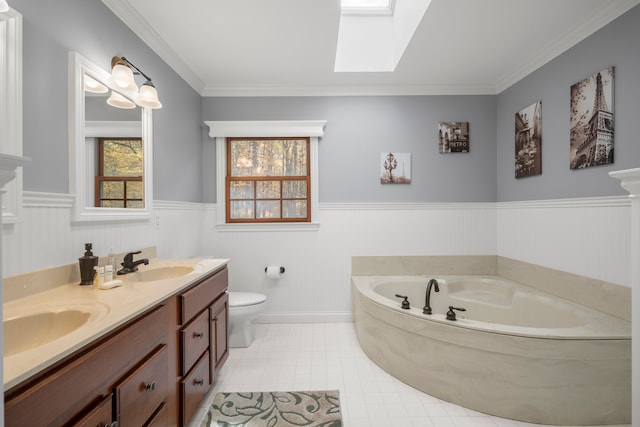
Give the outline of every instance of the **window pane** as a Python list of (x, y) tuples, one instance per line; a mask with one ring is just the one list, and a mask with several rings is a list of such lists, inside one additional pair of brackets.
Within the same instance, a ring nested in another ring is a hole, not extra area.
[(280, 181), (257, 181), (256, 184), (256, 199), (280, 199)]
[(301, 180), (299, 181), (287, 181), (282, 181), (282, 199), (301, 198), (305, 198), (306, 200), (307, 188), (306, 181)]
[(283, 148), (282, 141), (266, 140), (231, 140), (231, 176), (282, 176), (283, 172)]
[(242, 218), (249, 218), (251, 219), (255, 217), (254, 214), (253, 201), (230, 201), (230, 214), (231, 218), (237, 219)]
[(272, 201), (263, 201), (259, 200), (261, 201), (256, 201), (256, 207), (257, 213), (256, 218), (280, 218), (280, 200)]
[(230, 181), (230, 199), (254, 199), (254, 183), (251, 181)]
[(101, 184), (101, 190), (100, 194), (102, 199), (119, 199), (124, 200), (124, 182), (120, 181), (104, 182), (104, 180)]
[(133, 201), (129, 200), (128, 202), (127, 200), (127, 208), (134, 208), (139, 209), (144, 208), (144, 202), (142, 201)]
[(141, 139), (105, 139), (103, 142), (103, 176), (143, 176), (143, 152)]
[(282, 204), (283, 213), (282, 218), (306, 218), (307, 214), (307, 204), (306, 200), (283, 200)]
[[(143, 199), (144, 190), (143, 189), (143, 181), (127, 181), (127, 199)], [(128, 204), (129, 207), (133, 207), (131, 206)]]
[(284, 169), (283, 176), (303, 176), (307, 175), (307, 155), (306, 151), (307, 147), (306, 140), (285, 140), (283, 143)]
[(122, 200), (103, 200), (100, 207), (113, 208), (124, 208), (124, 201)]

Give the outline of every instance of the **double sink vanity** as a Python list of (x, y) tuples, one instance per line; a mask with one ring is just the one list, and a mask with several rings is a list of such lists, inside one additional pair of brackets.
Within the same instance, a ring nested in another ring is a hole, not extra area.
[(4, 377), (6, 426), (56, 426), (67, 425), (90, 426), (182, 426), (188, 423), (215, 380), (215, 375), (228, 357), (228, 276), (226, 259), (163, 260), (155, 258), (155, 249), (145, 253), (150, 259), (149, 265), (140, 267), (139, 271), (118, 277), (124, 285), (106, 290), (96, 289), (92, 286), (79, 286), (78, 264), (4, 278)]

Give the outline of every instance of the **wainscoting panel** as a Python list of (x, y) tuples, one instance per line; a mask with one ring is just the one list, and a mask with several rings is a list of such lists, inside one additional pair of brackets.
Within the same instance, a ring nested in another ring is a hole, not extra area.
[[(155, 201), (153, 220), (71, 224), (72, 195), (25, 192), (21, 222), (3, 225), (3, 274), (7, 276), (75, 262), (82, 255), (85, 242), (93, 242), (96, 255), (106, 255), (111, 247), (118, 253), (155, 245), (160, 258), (183, 258), (200, 255), (230, 258), (230, 289), (259, 292), (268, 295), (267, 310), (262, 322), (349, 321), (351, 317), (350, 270), (352, 256), (417, 255), (498, 255), (624, 285), (629, 285), (630, 263), (630, 201), (625, 197), (595, 198), (571, 200), (489, 203), (406, 204), (320, 204), (316, 230), (275, 231), (226, 229), (216, 226), (217, 206), (212, 204)], [(267, 265), (282, 265), (287, 270), (277, 282), (268, 280), (263, 270)]]
[(631, 202), (627, 197), (605, 197), (597, 198), (497, 203), (497, 255), (515, 259), (593, 278), (630, 286), (630, 216)]
[(133, 251), (143, 247), (156, 246), (159, 258), (180, 258), (198, 255), (202, 246), (202, 227), (204, 215), (203, 205), (199, 204), (154, 202), (154, 216), (153, 220), (85, 223), (71, 223), (71, 211), (73, 196), (65, 194), (24, 192), (24, 207), (21, 221), (13, 224), (3, 225), (2, 253), (3, 275), (8, 276), (40, 269), (74, 263), (84, 252), (84, 243), (92, 242), (95, 255), (106, 256), (111, 248), (116, 252)]
[[(461, 203), (457, 204), (409, 204), (405, 205), (321, 204), (319, 212), (319, 228), (315, 231), (229, 231), (215, 227), (215, 208), (211, 207), (206, 214), (209, 218), (205, 232), (205, 253), (231, 259), (230, 268), (230, 290), (262, 292), (268, 297), (266, 314), (260, 320), (267, 322), (294, 321), (342, 321), (351, 319), (350, 273), (351, 257), (357, 255), (491, 255), (496, 253), (496, 229), (494, 204)], [(284, 266), (286, 271), (277, 281), (267, 279), (264, 270), (267, 265)]]

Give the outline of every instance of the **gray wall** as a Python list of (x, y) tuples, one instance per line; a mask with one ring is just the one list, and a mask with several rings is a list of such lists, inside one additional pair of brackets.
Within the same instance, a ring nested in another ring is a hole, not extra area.
[[(496, 96), (406, 96), (366, 97), (289, 97), (267, 98), (203, 98), (203, 120), (327, 120), (325, 135), (319, 143), (319, 200), (324, 203), (373, 202), (492, 202), (496, 200), (496, 126)], [(438, 123), (442, 121), (466, 121), (470, 123), (470, 153), (440, 154), (438, 150)], [(412, 153), (412, 184), (381, 185), (379, 178), (381, 152)], [(208, 202), (215, 201), (215, 169), (205, 167), (204, 199)], [(206, 135), (203, 162), (215, 164), (214, 141)]]
[(32, 163), (24, 168), (24, 189), (30, 191), (68, 193), (67, 66), (68, 51), (77, 51), (108, 71), (111, 57), (117, 55), (126, 56), (153, 79), (163, 103), (163, 109), (154, 111), (154, 199), (162, 200), (202, 202), (202, 167), (196, 160), (201, 156), (201, 97), (188, 85), (98, 0), (11, 0), (11, 6), (23, 15), (23, 67), (24, 155), (32, 158)]
[[(497, 158), (498, 172), (497, 189), (498, 201), (569, 198), (622, 195), (627, 193), (621, 189), (618, 181), (609, 178), (608, 171), (640, 167), (640, 145), (638, 139), (638, 127), (640, 114), (640, 6), (637, 6), (580, 43), (498, 95), (497, 108), (497, 127), (498, 143)], [(571, 85), (609, 66), (615, 66), (614, 97), (615, 132), (614, 163), (580, 170), (569, 170), (569, 106)], [(542, 176), (514, 179), (514, 114), (538, 100), (542, 100)]]

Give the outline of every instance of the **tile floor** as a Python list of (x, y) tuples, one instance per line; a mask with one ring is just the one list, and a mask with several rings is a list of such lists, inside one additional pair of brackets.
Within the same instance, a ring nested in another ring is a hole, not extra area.
[(255, 340), (247, 349), (231, 349), (228, 360), (217, 376), (217, 382), (193, 419), (190, 427), (199, 427), (216, 392), (223, 391), (288, 391), (339, 389), (344, 426), (351, 427), (529, 427), (538, 425), (488, 415), (437, 399), (406, 385), (385, 372), (367, 358), (361, 349), (352, 323), (332, 323), (328, 324), (257, 324)]

